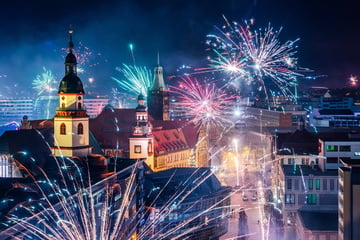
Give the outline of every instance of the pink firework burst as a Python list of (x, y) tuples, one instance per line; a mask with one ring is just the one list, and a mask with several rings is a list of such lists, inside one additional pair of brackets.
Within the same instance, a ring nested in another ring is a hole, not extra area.
[(218, 88), (214, 82), (208, 83), (200, 83), (197, 79), (186, 76), (181, 79), (177, 86), (170, 86), (171, 91), (178, 96), (178, 101), (174, 103), (175, 107), (175, 111), (180, 111), (188, 118), (193, 120), (196, 124), (207, 127), (214, 126), (225, 126), (231, 124), (229, 117), (232, 114), (231, 107), (234, 97), (227, 94), (222, 88)]

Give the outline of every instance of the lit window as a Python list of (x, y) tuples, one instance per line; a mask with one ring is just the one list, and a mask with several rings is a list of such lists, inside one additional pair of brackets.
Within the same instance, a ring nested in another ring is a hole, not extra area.
[(293, 194), (285, 194), (285, 204), (295, 204), (295, 195)]
[(66, 126), (63, 122), (60, 126), (60, 134), (62, 135), (66, 135)]
[(334, 145), (327, 145), (326, 147), (326, 151), (331, 152), (337, 152), (338, 150), (338, 146)]
[(135, 149), (134, 147), (135, 151), (133, 152), (137, 153), (141, 153), (141, 145), (135, 145)]
[(315, 194), (307, 194), (306, 199), (306, 204), (312, 205), (316, 205), (317, 201), (317, 195)]
[(308, 179), (308, 187), (310, 190), (313, 189), (313, 179)]
[(320, 179), (317, 179), (315, 180), (316, 190), (320, 190)]
[(82, 135), (83, 133), (83, 125), (84, 124), (80, 123), (79, 122), (77, 130), (78, 134), (78, 135)]

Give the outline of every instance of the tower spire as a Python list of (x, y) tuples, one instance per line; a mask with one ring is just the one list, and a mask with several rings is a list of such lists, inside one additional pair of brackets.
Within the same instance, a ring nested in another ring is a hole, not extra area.
[(157, 65), (160, 66), (160, 60), (159, 51), (158, 49), (157, 56)]
[(166, 86), (163, 77), (163, 69), (160, 65), (160, 60), (159, 53), (158, 51), (157, 58), (157, 64), (158, 64), (154, 69), (155, 74), (154, 78), (155, 77), (153, 86), (151, 90), (165, 90), (166, 88)]
[(68, 31), (69, 35), (69, 42), (68, 46), (69, 52), (72, 52), (74, 46), (72, 38), (73, 29), (71, 28), (71, 24), (70, 27)]

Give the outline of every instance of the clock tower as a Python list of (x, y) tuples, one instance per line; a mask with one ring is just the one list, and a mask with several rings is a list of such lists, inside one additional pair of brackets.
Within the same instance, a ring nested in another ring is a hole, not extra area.
[(153, 159), (154, 159), (153, 155), (154, 151), (152, 131), (152, 127), (148, 119), (148, 114), (146, 108), (144, 104), (144, 97), (141, 93), (138, 97), (138, 105), (136, 108), (136, 124), (133, 129), (132, 135), (129, 139), (129, 149), (130, 159), (146, 159), (145, 161), (150, 167), (153, 166)]
[(90, 154), (92, 148), (89, 144), (89, 118), (84, 107), (84, 93), (83, 85), (80, 79), (77, 75), (77, 59), (73, 52), (74, 45), (72, 39), (72, 34), (73, 32), (70, 28), (69, 33), (69, 38), (68, 53), (65, 59), (65, 75), (60, 83), (58, 92), (59, 98), (59, 105), (56, 110), (56, 114), (54, 117), (54, 145), (52, 148), (52, 152), (54, 156), (65, 156), (69, 157), (74, 156), (84, 157)]

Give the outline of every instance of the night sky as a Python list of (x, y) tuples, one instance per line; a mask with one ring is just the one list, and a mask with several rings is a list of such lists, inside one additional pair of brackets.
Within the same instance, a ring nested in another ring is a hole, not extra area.
[[(107, 87), (114, 84), (110, 77), (118, 75), (115, 68), (123, 63), (134, 64), (128, 45), (133, 42), (136, 64), (151, 67), (156, 66), (158, 50), (165, 75), (173, 75), (178, 67), (184, 64), (196, 67), (206, 67), (206, 35), (215, 31), (213, 26), (221, 26), (225, 23), (221, 15), (225, 15), (228, 20), (240, 22), (254, 17), (256, 28), (264, 27), (270, 22), (276, 28), (284, 27), (279, 37), (282, 41), (299, 39), (298, 58), (299, 66), (312, 69), (312, 76), (327, 75), (305, 84), (335, 87), (342, 87), (346, 85), (350, 74), (360, 76), (360, 14), (355, 1), (311, 1), (249, 0), (198, 1), (170, 0), (149, 0), (137, 1), (133, 0), (77, 1), (64, 0), (60, 1), (3, 1), (0, 11), (0, 24), (2, 31), (0, 42), (0, 84), (17, 83), (17, 90), (29, 91), (33, 79), (42, 72), (42, 66), (52, 70), (58, 79), (62, 79), (64, 72), (63, 60), (64, 54), (60, 49), (67, 46), (68, 39), (67, 30), (71, 24), (74, 31), (74, 44), (81, 42), (90, 49), (93, 55), (89, 71), (102, 86)], [(0, 90), (4, 96), (6, 90)]]

